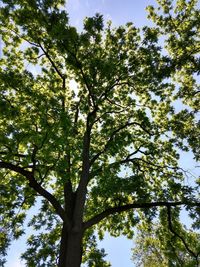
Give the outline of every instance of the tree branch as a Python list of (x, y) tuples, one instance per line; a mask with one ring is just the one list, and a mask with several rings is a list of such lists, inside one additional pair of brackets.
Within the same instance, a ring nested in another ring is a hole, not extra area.
[[(114, 166), (121, 165), (125, 163), (127, 163), (131, 161), (132, 163), (133, 159), (130, 159), (131, 157), (141, 151), (140, 150), (140, 149), (142, 145), (137, 148), (136, 149), (136, 150), (129, 154), (128, 154), (126, 158), (121, 160), (122, 161), (118, 161), (111, 163), (106, 167), (111, 168)], [(101, 165), (98, 169), (94, 170), (90, 173), (90, 177), (92, 178), (93, 177), (97, 174), (102, 171), (103, 167), (103, 165)]]
[(103, 150), (98, 152), (90, 161), (90, 165), (92, 165), (99, 157), (101, 155), (108, 149), (109, 145), (113, 140), (116, 134), (122, 130), (125, 129), (130, 126), (136, 125), (140, 127), (147, 133), (150, 135), (152, 134), (144, 128), (140, 123), (136, 122), (127, 122), (127, 123), (123, 125), (117, 129), (112, 132), (110, 136), (110, 137), (105, 145)]
[[(28, 155), (29, 154), (25, 155), (27, 154), (13, 153), (12, 155), (16, 157), (22, 158), (26, 158)], [(8, 155), (8, 152), (4, 151), (0, 151), (0, 155)], [(10, 151), (9, 154), (10, 156)], [(11, 153), (12, 153), (12, 152), (11, 151)]]
[(48, 53), (43, 47), (40, 43), (40, 47), (43, 52), (50, 62), (52, 66), (57, 73), (63, 81), (64, 84), (65, 82), (65, 78), (63, 74), (62, 73), (55, 64), (54, 62)]
[(77, 227), (81, 227), (82, 218), (83, 214), (86, 197), (87, 191), (87, 186), (89, 178), (89, 171), (90, 167), (89, 162), (90, 140), (91, 136), (91, 131), (92, 125), (90, 120), (91, 116), (95, 116), (95, 111), (93, 112), (88, 114), (86, 126), (86, 128), (83, 139), (82, 161), (82, 170), (80, 180), (78, 187), (76, 191), (76, 201), (75, 206), (74, 217), (77, 222)]
[(31, 45), (39, 48), (40, 46), (40, 45), (31, 41), (26, 38), (25, 37), (24, 35), (20, 35), (16, 30), (10, 28), (6, 25), (5, 27), (3, 24), (3, 26), (5, 29), (6, 32), (8, 30), (13, 33), (17, 36)]
[(56, 212), (64, 222), (66, 219), (65, 213), (63, 208), (61, 206), (57, 199), (50, 193), (41, 186), (35, 179), (32, 172), (25, 170), (22, 168), (18, 166), (14, 165), (10, 163), (4, 162), (0, 162), (0, 169), (2, 168), (11, 170), (26, 177), (29, 182), (29, 186), (46, 199), (51, 203), (54, 208)]
[(84, 230), (85, 230), (94, 225), (98, 223), (102, 220), (110, 215), (117, 213), (119, 213), (130, 210), (131, 209), (141, 209), (145, 208), (162, 207), (180, 206), (183, 205), (196, 206), (200, 207), (200, 202), (185, 202), (181, 201), (173, 202), (165, 202), (159, 201), (161, 202), (142, 203), (136, 203), (128, 204), (120, 206), (112, 207), (105, 210), (99, 214), (90, 219), (84, 223)]
[(86, 78), (85, 74), (83, 70), (82, 63), (78, 60), (76, 55), (72, 53), (69, 52), (74, 59), (75, 59), (76, 63), (76, 67), (79, 69), (84, 82), (89, 93), (89, 97), (91, 98), (92, 102), (94, 108), (97, 109), (97, 107), (95, 101), (94, 95), (91, 90), (90, 86)]
[[(126, 81), (123, 82), (122, 80), (120, 83), (120, 79), (122, 78), (122, 76), (118, 78), (114, 81), (114, 82), (113, 84), (106, 88), (106, 89), (101, 95), (99, 98), (100, 101), (104, 96), (106, 98), (103, 98), (108, 100), (107, 96), (109, 92), (117, 86), (128, 85), (130, 85), (130, 83)], [(117, 105), (115, 104), (117, 103), (113, 102), (114, 105)]]
[(186, 242), (182, 236), (175, 231), (172, 225), (171, 210), (171, 206), (169, 205), (165, 206), (167, 207), (167, 211), (168, 223), (169, 230), (170, 230), (172, 234), (180, 239), (184, 245), (187, 251), (195, 258), (197, 262), (197, 267), (198, 265), (198, 254), (197, 254), (191, 250)]
[[(130, 162), (139, 161), (146, 163), (147, 165), (151, 165), (151, 166), (155, 167), (155, 171), (157, 169), (161, 169), (168, 168), (174, 170), (178, 170), (178, 169), (183, 171), (185, 172), (182, 168), (178, 167), (175, 167), (167, 165), (163, 165), (161, 166), (157, 164), (155, 164), (151, 161), (144, 160), (143, 158), (127, 158), (118, 163), (122, 163), (121, 164)], [(144, 152), (140, 150), (138, 151), (143, 154), (147, 155), (149, 154)]]

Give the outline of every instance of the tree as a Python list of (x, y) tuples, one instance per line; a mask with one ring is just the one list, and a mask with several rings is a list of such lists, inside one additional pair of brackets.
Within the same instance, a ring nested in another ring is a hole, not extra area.
[[(1, 198), (1, 254), (5, 256), (6, 250), (13, 238), (19, 238), (24, 232), (24, 224), (28, 209), (35, 206), (38, 210), (28, 224), (37, 231), (27, 241), (28, 249), (22, 256), (28, 266), (42, 266), (77, 267), (85, 260), (89, 266), (110, 266), (104, 260), (105, 252), (98, 249), (94, 236), (95, 230), (101, 239), (105, 230), (116, 236), (123, 234), (131, 238), (133, 234), (132, 228), (145, 219), (151, 220), (164, 210), (169, 212), (173, 206), (178, 213), (183, 205), (189, 210), (190, 215), (196, 218), (195, 227), (199, 226), (199, 211), (200, 204), (197, 193), (198, 185), (191, 177), (193, 186), (185, 185), (184, 178), (186, 173), (179, 165), (179, 155), (181, 151), (192, 151), (196, 160), (199, 160), (199, 123), (197, 119), (199, 89), (195, 76), (199, 71), (199, 12), (194, 1), (179, 0), (173, 8), (173, 1), (159, 0), (160, 9), (156, 12), (153, 7), (149, 7), (149, 15), (155, 23), (155, 27), (145, 27), (140, 31), (131, 23), (115, 28), (109, 23), (105, 26), (101, 15), (97, 14), (93, 17), (85, 19), (83, 32), (79, 33), (76, 29), (68, 24), (68, 16), (64, 8), (64, 0), (2, 0), (0, 17), (0, 31), (4, 45), (2, 57), (0, 61), (0, 92), (1, 96), (0, 103), (0, 158), (1, 180), (0, 184)], [(164, 35), (167, 53), (163, 53), (158, 39)], [(175, 105), (180, 102), (180, 110), (176, 110)], [(76, 84), (77, 88), (70, 86), (72, 82)], [(31, 72), (34, 65), (37, 73)]]
[(136, 264), (136, 266), (140, 266), (163, 267), (171, 266), (190, 267), (199, 265), (200, 238), (199, 234), (191, 230), (187, 230), (186, 226), (182, 226), (178, 221), (173, 221), (173, 226), (171, 221), (167, 222), (166, 217), (164, 211), (162, 220), (163, 222), (162, 227), (160, 222), (154, 223), (142, 223), (138, 228), (138, 232), (135, 239), (135, 246), (133, 250), (133, 260)]

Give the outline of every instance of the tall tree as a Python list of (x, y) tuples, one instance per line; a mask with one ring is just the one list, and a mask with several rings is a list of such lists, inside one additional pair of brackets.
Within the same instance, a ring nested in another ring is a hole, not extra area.
[[(160, 9), (156, 12), (153, 7), (149, 7), (149, 14), (155, 23), (155, 27), (144, 27), (141, 31), (131, 23), (115, 28), (109, 23), (105, 27), (101, 15), (97, 14), (93, 17), (85, 19), (84, 30), (80, 33), (68, 24), (68, 16), (65, 10), (63, 0), (3, 0), (0, 11), (0, 32), (4, 44), (3, 55), (0, 60), (0, 152), (1, 232), (1, 254), (6, 256), (6, 250), (13, 238), (17, 238), (23, 234), (27, 210), (35, 206), (37, 210), (28, 223), (37, 233), (29, 237), (27, 250), (22, 256), (28, 266), (80, 267), (81, 262), (87, 261), (89, 266), (110, 266), (104, 260), (105, 252), (97, 249), (94, 234), (95, 230), (101, 238), (105, 230), (116, 236), (124, 234), (131, 238), (133, 233), (132, 228), (140, 221), (153, 218), (164, 209), (169, 215), (173, 206), (178, 213), (183, 205), (190, 211), (191, 216), (196, 217), (195, 226), (199, 226), (199, 203), (197, 193), (198, 183), (192, 180), (192, 186), (186, 186), (184, 178), (186, 172), (179, 167), (179, 151), (193, 151), (196, 160), (199, 160), (199, 124), (197, 118), (199, 90), (195, 77), (199, 72), (199, 12), (196, 6), (196, 1), (175, 1), (159, 0)], [(165, 36), (166, 47), (165, 54), (158, 41), (161, 35)], [(176, 102), (181, 105), (178, 111), (175, 107)], [(34, 65), (37, 71), (32, 71)], [(72, 82), (76, 87), (71, 86)]]

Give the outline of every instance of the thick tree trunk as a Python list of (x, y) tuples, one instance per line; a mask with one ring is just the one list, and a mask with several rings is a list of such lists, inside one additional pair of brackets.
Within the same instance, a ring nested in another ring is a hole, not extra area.
[(82, 239), (83, 235), (82, 230), (80, 231), (67, 230), (65, 226), (63, 226), (62, 232), (60, 249), (59, 262), (58, 267), (80, 267), (82, 259)]

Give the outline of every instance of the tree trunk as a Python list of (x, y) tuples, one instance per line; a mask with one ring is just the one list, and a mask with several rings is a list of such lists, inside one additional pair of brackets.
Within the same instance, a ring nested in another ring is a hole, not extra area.
[(71, 230), (67, 230), (65, 226), (63, 226), (62, 232), (60, 249), (59, 262), (58, 267), (80, 267), (82, 259), (82, 239), (83, 235), (82, 230), (78, 231)]

